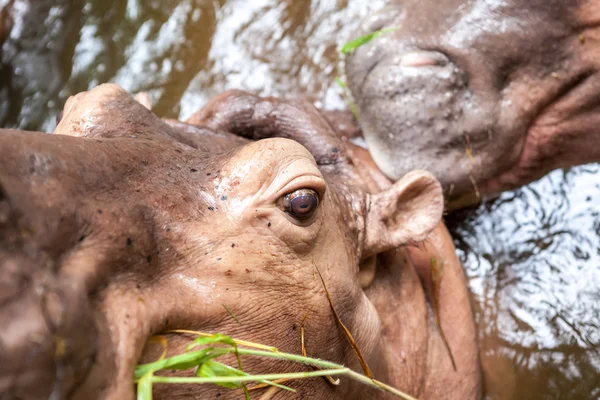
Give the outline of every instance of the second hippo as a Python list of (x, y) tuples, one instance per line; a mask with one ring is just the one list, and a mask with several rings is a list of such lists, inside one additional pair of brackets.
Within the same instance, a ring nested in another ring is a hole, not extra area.
[(355, 51), (348, 57), (346, 73), (360, 113), (360, 125), (377, 165), (392, 179), (397, 179), (409, 170), (417, 168), (430, 171), (441, 181), (452, 208), (474, 203), (484, 196), (515, 188), (539, 178), (557, 168), (600, 161), (600, 32), (599, 28), (600, 4), (599, 0), (554, 0), (550, 1), (510, 0), (502, 1), (468, 0), (419, 1), (391, 1), (385, 8), (365, 20), (357, 36), (384, 29), (388, 31)]

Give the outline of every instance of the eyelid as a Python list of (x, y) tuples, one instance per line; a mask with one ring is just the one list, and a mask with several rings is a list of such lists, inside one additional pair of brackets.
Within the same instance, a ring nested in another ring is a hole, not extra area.
[(294, 178), (272, 196), (274, 201), (287, 194), (295, 191), (301, 189), (310, 189), (315, 191), (318, 195), (320, 200), (322, 200), (325, 193), (326, 188), (326, 184), (324, 180), (321, 176), (313, 175), (305, 175)]

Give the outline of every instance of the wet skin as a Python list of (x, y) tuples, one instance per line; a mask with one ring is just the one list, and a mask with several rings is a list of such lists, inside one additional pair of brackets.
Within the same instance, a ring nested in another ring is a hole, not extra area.
[[(465, 281), (447, 231), (441, 223), (442, 197), (440, 186), (427, 172), (413, 172), (392, 186), (369, 163), (369, 158), (344, 144), (310, 105), (258, 98), (239, 92), (229, 92), (210, 103), (187, 124), (162, 121), (115, 85), (104, 85), (70, 99), (54, 135), (6, 130), (0, 133), (0, 214), (0, 347), (4, 361), (0, 366), (0, 394), (22, 398), (94, 398), (133, 398), (132, 371), (137, 361), (156, 358), (157, 349), (143, 349), (149, 336), (177, 328), (229, 333), (233, 336), (275, 346), (284, 351), (299, 353), (298, 326), (305, 314), (308, 354), (359, 368), (356, 359), (335, 322), (314, 268), (321, 270), (339, 315), (354, 335), (376, 377), (422, 398), (477, 398), (481, 394), (474, 327)], [(300, 398), (383, 398), (382, 394), (346, 381), (334, 388), (321, 379), (293, 383)], [(237, 398), (241, 394), (214, 387), (157, 385), (154, 398), (203, 397)], [(308, 216), (286, 207), (286, 195), (300, 190), (319, 200)], [(251, 372), (299, 370), (297, 365), (247, 359), (243, 365)], [(432, 293), (430, 264), (433, 256), (446, 264), (438, 290), (439, 302)], [(182, 351), (191, 338), (168, 335), (170, 354)], [(458, 371), (454, 370), (440, 332), (444, 332)], [(223, 305), (234, 313), (241, 324), (234, 321)]]
[(515, 0), (502, 1), (480, 0), (446, 0), (439, 2), (409, 0), (390, 2), (388, 6), (365, 20), (357, 35), (392, 27), (396, 29), (359, 48), (348, 57), (346, 68), (349, 84), (359, 109), (361, 127), (373, 158), (386, 175), (395, 180), (414, 168), (430, 170), (442, 184), (451, 209), (479, 201), (482, 197), (518, 187), (541, 177), (553, 169), (600, 161), (600, 114), (598, 110), (600, 103), (600, 53), (599, 40), (600, 2), (596, 0), (543, 1)]

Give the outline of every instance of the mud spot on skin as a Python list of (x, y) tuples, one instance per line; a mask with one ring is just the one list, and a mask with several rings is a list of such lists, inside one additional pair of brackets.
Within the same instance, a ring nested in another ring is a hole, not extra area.
[(292, 330), (296, 331), (295, 330), (297, 329), (297, 325), (295, 322), (292, 326)]
[(234, 244), (236, 243), (232, 243), (231, 246), (233, 248), (235, 248), (236, 245)]
[(210, 206), (209, 205), (208, 210), (213, 211), (216, 209), (212, 206)]
[(220, 261), (223, 259), (220, 257), (219, 257), (215, 260)]
[(84, 235), (80, 236), (78, 239), (78, 241), (81, 242), (84, 240), (85, 240), (86, 236)]
[(230, 277), (233, 275), (232, 270), (228, 270), (225, 272), (225, 276)]
[(228, 200), (226, 199), (229, 198), (225, 195), (224, 195), (219, 199), (222, 201)]
[(210, 176), (211, 174), (209, 171), (207, 174), (206, 172), (206, 176)]
[(104, 212), (100, 209), (98, 209), (97, 212), (98, 214), (102, 214)]
[(189, 170), (193, 173), (197, 172), (198, 170), (194, 168), (192, 168)]
[(245, 270), (246, 273), (250, 273), (251, 271), (251, 269), (250, 271), (247, 267)]
[(271, 222), (268, 222), (267, 226), (270, 227), (271, 227), (272, 223), (271, 225)]
[(150, 264), (152, 260), (152, 256), (150, 255), (149, 254), (146, 258), (146, 259), (148, 263), (149, 264)]
[(126, 240), (126, 244), (128, 247), (132, 245), (133, 241), (132, 239), (128, 237)]

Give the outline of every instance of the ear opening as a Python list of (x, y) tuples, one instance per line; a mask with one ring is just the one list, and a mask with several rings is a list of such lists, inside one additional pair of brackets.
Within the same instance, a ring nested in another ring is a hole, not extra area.
[(441, 185), (433, 175), (425, 171), (412, 171), (403, 177), (388, 189), (377, 194), (368, 196), (368, 207), (365, 230), (365, 239), (363, 251), (363, 259), (400, 246), (421, 241), (438, 225), (441, 220), (444, 207), (444, 200)]

